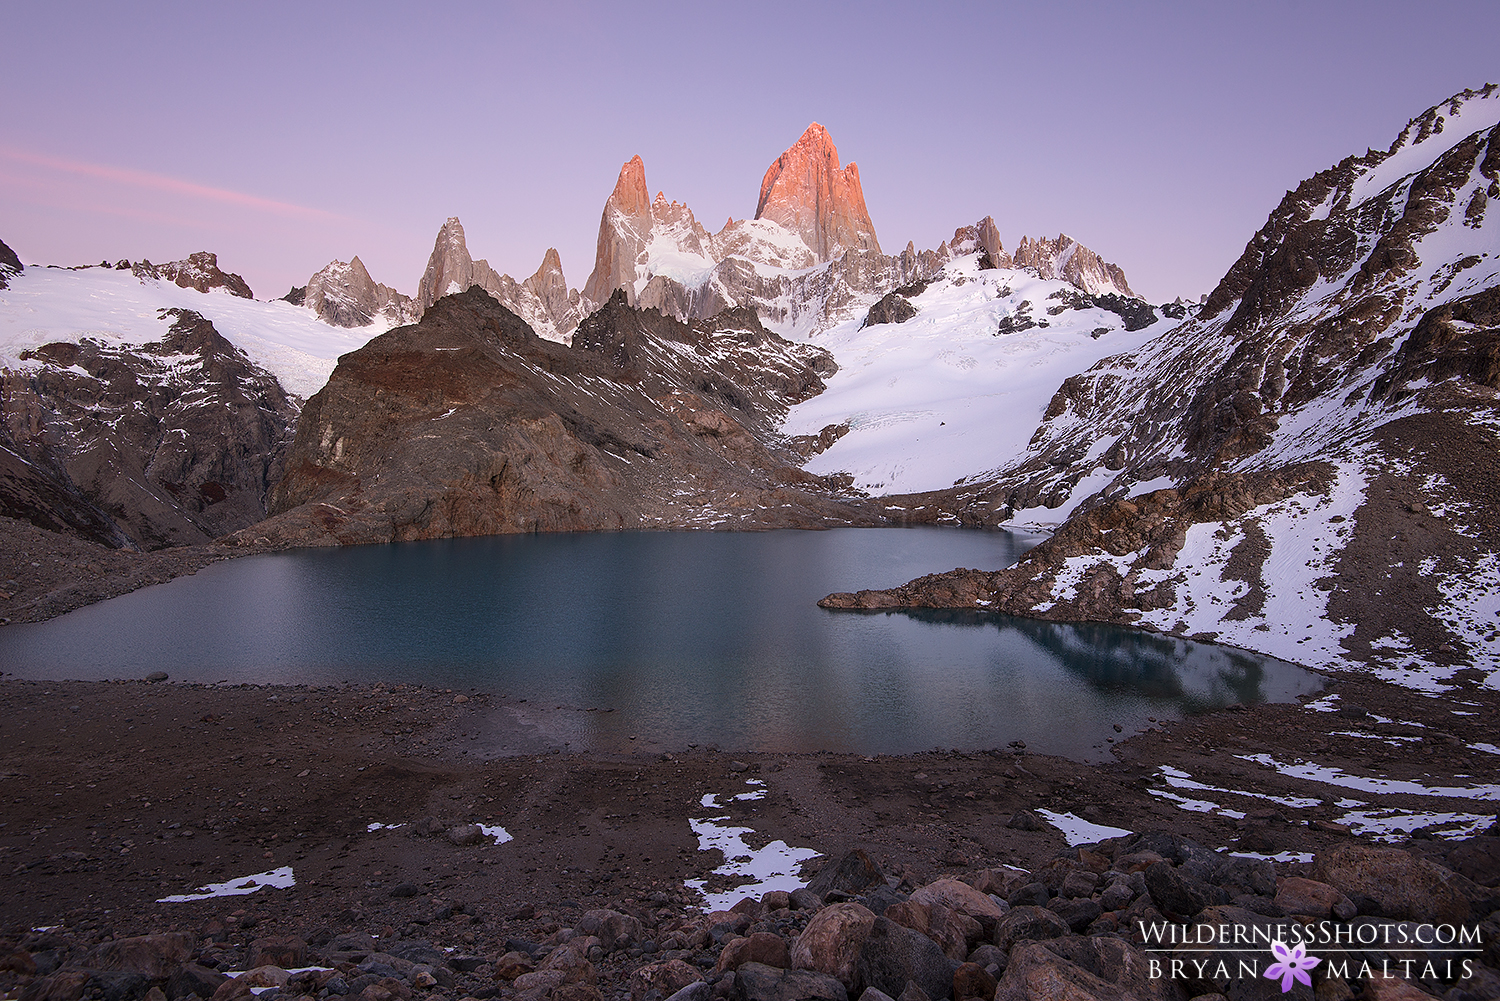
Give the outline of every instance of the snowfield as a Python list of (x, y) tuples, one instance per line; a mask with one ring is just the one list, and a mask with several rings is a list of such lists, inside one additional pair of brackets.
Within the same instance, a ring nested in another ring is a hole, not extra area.
[(284, 389), (305, 399), (323, 387), (341, 355), (360, 347), (389, 327), (381, 322), (355, 329), (333, 327), (309, 310), (283, 301), (265, 302), (240, 298), (220, 290), (204, 293), (163, 280), (138, 279), (130, 272), (95, 267), (73, 270), (32, 265), (10, 280), (9, 287), (0, 291), (0, 368), (25, 368), (19, 354), (47, 343), (91, 338), (111, 345), (133, 345), (161, 341), (172, 322), (162, 311), (175, 308), (196, 311), (214, 323), (219, 333), (278, 378)]
[[(782, 430), (789, 435), (815, 434), (825, 426), (848, 423), (851, 431), (805, 466), (811, 473), (852, 473), (856, 487), (876, 493), (902, 493), (941, 489), (1020, 460), (1051, 399), (1065, 379), (1108, 356), (1136, 350), (1179, 321), (1162, 319), (1142, 330), (1127, 332), (1119, 315), (1100, 308), (1067, 308), (1067, 299), (1079, 291), (1064, 281), (1039, 279), (1021, 270), (978, 268), (978, 254), (948, 262), (940, 276), (911, 301), (918, 315), (902, 323), (860, 327), (866, 313), (807, 339), (832, 351), (841, 369), (827, 381), (827, 391), (793, 408)], [(1009, 333), (999, 333), (1004, 318), (1020, 327), (1027, 316), (1035, 326)], [(1064, 518), (1070, 509), (1049, 512), (1055, 522)]]

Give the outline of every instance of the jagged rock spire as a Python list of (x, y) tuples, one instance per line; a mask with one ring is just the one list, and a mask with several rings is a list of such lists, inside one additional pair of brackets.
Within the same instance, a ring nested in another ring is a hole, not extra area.
[(821, 262), (831, 260), (850, 249), (881, 251), (862, 193), (857, 165), (853, 162), (840, 169), (837, 150), (826, 129), (814, 121), (794, 145), (784, 152), (768, 169), (763, 178), (755, 218), (773, 221), (800, 236)]

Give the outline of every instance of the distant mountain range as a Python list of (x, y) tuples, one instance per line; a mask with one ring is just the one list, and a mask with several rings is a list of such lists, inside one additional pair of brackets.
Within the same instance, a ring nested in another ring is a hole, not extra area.
[(0, 513), (109, 544), (150, 547), (219, 538), (227, 545), (317, 545), (551, 529), (804, 527), (928, 523), (1023, 527), (1055, 533), (1011, 571), (958, 570), (887, 591), (830, 595), (831, 608), (967, 607), (1049, 618), (1101, 620), (1226, 642), (1324, 668), (1363, 660), (1384, 677), (1437, 691), (1465, 676), (1500, 680), (1500, 523), (1491, 497), (1500, 447), (1500, 243), (1489, 201), (1500, 197), (1500, 94), (1491, 86), (1456, 95), (1415, 118), (1388, 149), (1348, 158), (1291, 190), (1205, 302), (1149, 305), (1133, 295), (1122, 270), (1066, 236), (1004, 244), (992, 217), (961, 227), (938, 249), (884, 254), (865, 204), (858, 173), (816, 123), (765, 172), (754, 217), (707, 232), (687, 206), (649, 194), (641, 159), (627, 160), (603, 208), (594, 267), (581, 291), (569, 288), (555, 250), (520, 282), (471, 257), (458, 219), (445, 221), (413, 298), (374, 281), (358, 258), (329, 264), (283, 300), (261, 303), (209, 253), (166, 265), (127, 261), (79, 269), (25, 267), (0, 243)]

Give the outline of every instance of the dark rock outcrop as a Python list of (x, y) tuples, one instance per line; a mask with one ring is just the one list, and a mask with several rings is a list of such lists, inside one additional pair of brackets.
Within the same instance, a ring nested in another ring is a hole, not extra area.
[[(243, 298), (254, 299), (250, 286), (239, 275), (225, 272), (218, 267), (216, 254), (205, 251), (190, 254), (186, 259), (157, 266), (153, 269), (160, 277), (173, 282), (182, 288), (192, 288), (204, 293), (222, 287), (231, 294)], [(151, 268), (150, 262), (143, 262), (146, 268)]]
[(21, 272), (24, 267), (15, 252), (7, 245), (0, 241), (0, 289), (7, 288), (11, 277)]
[(262, 536), (297, 544), (331, 544), (536, 531), (698, 526), (752, 528), (881, 523), (861, 499), (840, 497), (836, 484), (800, 471), (771, 430), (787, 406), (820, 390), (832, 360), (819, 349), (788, 343), (765, 330), (750, 312), (734, 312), (694, 326), (627, 305), (621, 292), (577, 328), (572, 348), (539, 338), (524, 321), (478, 288), (437, 300), (417, 325), (398, 328), (343, 357), (326, 387), (307, 402), (270, 508), (275, 517), (240, 534), (246, 542)]
[(263, 519), (269, 484), (276, 479), (296, 414), (296, 406), (272, 375), (254, 365), (198, 313), (172, 310), (173, 322), (160, 342), (126, 348), (92, 341), (50, 343), (22, 353), (22, 365), (3, 374), (4, 441), (0, 441), (0, 512), (49, 529), (62, 529), (105, 544), (149, 549), (205, 542)]

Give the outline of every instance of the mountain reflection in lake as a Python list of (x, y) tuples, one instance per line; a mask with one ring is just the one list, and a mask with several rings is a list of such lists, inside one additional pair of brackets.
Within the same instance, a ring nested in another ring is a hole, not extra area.
[(823, 611), (814, 602), (828, 592), (887, 586), (957, 566), (1001, 567), (1012, 563), (1035, 541), (1001, 532), (924, 528), (753, 533), (612, 533), (515, 536), (298, 551), (238, 559), (45, 622), (0, 629), (0, 665), (24, 678), (134, 678), (163, 669), (175, 680), (326, 684), (383, 680), (505, 693), (550, 735), (577, 748), (661, 750), (699, 742), (729, 749), (895, 753), (938, 747), (984, 748), (1024, 739), (1030, 750), (1100, 758), (1117, 722), (1129, 733), (1151, 716), (1166, 718), (1235, 702), (1283, 701), (1320, 688), (1320, 678), (1290, 664), (1214, 646), (1098, 625), (1068, 625), (961, 611), (857, 613)]

